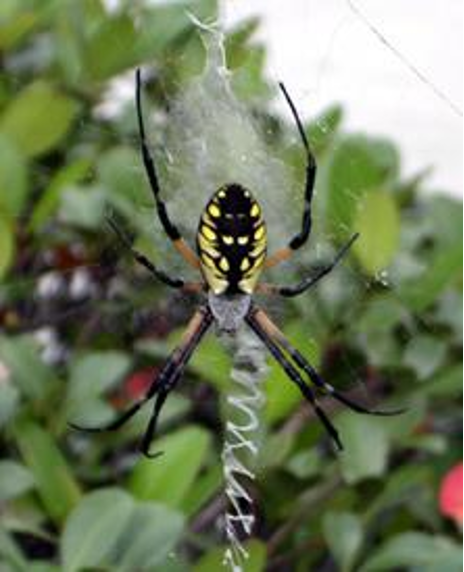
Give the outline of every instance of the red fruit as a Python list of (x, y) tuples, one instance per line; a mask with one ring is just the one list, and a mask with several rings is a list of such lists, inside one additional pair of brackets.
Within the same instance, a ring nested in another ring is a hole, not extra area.
[(443, 478), (440, 486), (439, 495), (439, 502), (440, 512), (444, 515), (454, 520), (457, 525), (462, 527), (463, 519), (463, 463), (461, 462), (450, 469)]

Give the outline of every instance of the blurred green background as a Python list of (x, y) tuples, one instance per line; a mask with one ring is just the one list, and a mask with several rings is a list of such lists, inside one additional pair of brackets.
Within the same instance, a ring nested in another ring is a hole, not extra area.
[[(0, 473), (0, 571), (142, 570), (207, 572), (220, 570), (224, 543), (220, 523), (225, 510), (220, 454), (223, 443), (224, 399), (230, 389), (231, 356), (211, 334), (204, 341), (163, 413), (158, 446), (166, 454), (153, 462), (141, 458), (136, 449), (148, 410), (116, 434), (88, 436), (69, 430), (68, 420), (97, 425), (140, 395), (173, 346), (197, 301), (180, 298), (138, 269), (106, 228), (103, 217), (109, 207), (133, 233), (137, 245), (165, 268), (172, 263), (150, 233), (153, 213), (138, 151), (132, 85), (134, 68), (143, 65), (146, 77), (146, 112), (156, 120), (156, 133), (149, 129), (155, 152), (162, 147), (171, 102), (203, 68), (206, 50), (187, 10), (206, 21), (216, 18), (217, 4), (212, 0), (151, 6), (148, 1), (124, 2), (110, 12), (97, 0), (4, 0), (0, 6), (0, 417), (2, 427)], [(428, 189), (426, 172), (407, 180), (401, 177), (400, 152), (393, 142), (372, 135), (343, 132), (343, 107), (333, 106), (306, 127), (319, 164), (313, 245), (322, 240), (324, 257), (354, 230), (362, 234), (352, 253), (325, 282), (302, 298), (280, 302), (270, 309), (296, 346), (318, 366), (325, 379), (358, 400), (386, 407), (405, 405), (408, 413), (389, 419), (362, 417), (324, 400), (347, 450), (336, 456), (327, 437), (286, 377), (272, 363), (264, 384), (267, 400), (262, 413), (262, 444), (255, 482), (247, 484), (254, 498), (257, 523), (246, 571), (462, 570), (460, 531), (462, 512), (450, 520), (440, 509), (439, 491), (446, 472), (461, 461), (462, 249), (462, 204)], [(298, 220), (304, 164), (294, 125), (271, 111), (277, 87), (264, 74), (265, 48), (253, 38), (259, 22), (251, 20), (226, 33), (225, 45), (231, 83), (237, 98), (248, 108), (270, 155), (290, 165), (295, 179), (289, 206)], [(305, 273), (317, 257), (310, 245), (283, 273), (287, 281)], [(122, 76), (131, 93), (109, 112), (108, 104), (121, 98), (113, 80)]]

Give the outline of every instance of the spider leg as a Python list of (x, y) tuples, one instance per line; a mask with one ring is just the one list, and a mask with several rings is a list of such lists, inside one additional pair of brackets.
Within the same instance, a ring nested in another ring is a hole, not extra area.
[(84, 427), (73, 423), (69, 425), (75, 429), (87, 432), (101, 432), (117, 430), (122, 426), (147, 402), (156, 395), (153, 413), (151, 417), (141, 445), (142, 452), (147, 456), (152, 456), (149, 452), (149, 446), (154, 434), (158, 417), (162, 407), (170, 391), (175, 387), (191, 356), (211, 324), (213, 320), (212, 314), (207, 307), (201, 307), (194, 315), (190, 321), (179, 344), (171, 354), (163, 368), (153, 381), (146, 394), (110, 423), (97, 427)]
[[(150, 453), (150, 445), (153, 439), (156, 430), (158, 418), (163, 405), (169, 393), (176, 385), (193, 353), (204, 335), (210, 326), (213, 320), (213, 316), (207, 307), (204, 307), (195, 314), (184, 333), (181, 343), (172, 355), (174, 366), (172, 371), (167, 379), (161, 386), (157, 394), (154, 405), (153, 412), (141, 443), (140, 449), (145, 456), (149, 458), (153, 458), (159, 456), (160, 452), (154, 453)], [(178, 353), (178, 358), (173, 354)]]
[(316, 387), (332, 396), (335, 399), (357, 413), (380, 416), (393, 416), (403, 413), (406, 409), (398, 409), (385, 411), (381, 410), (373, 410), (369, 409), (347, 397), (323, 380), (319, 374), (299, 351), (293, 347), (281, 331), (261, 309), (255, 309), (254, 319), (266, 333), (290, 355), (296, 365), (302, 369)]
[(161, 270), (157, 269), (147, 257), (135, 249), (133, 247), (129, 238), (112, 217), (107, 216), (106, 221), (117, 236), (121, 243), (129, 250), (136, 261), (153, 275), (156, 279), (173, 288), (182, 288), (184, 285), (184, 281), (179, 278), (171, 278)]
[(251, 328), (262, 341), (293, 383), (295, 383), (304, 397), (309, 403), (322, 423), (327, 432), (335, 443), (339, 451), (343, 450), (343, 446), (337, 431), (318, 402), (317, 398), (312, 390), (303, 379), (298, 371), (288, 359), (278, 344), (262, 322), (259, 315), (265, 313), (260, 310), (252, 309), (246, 317), (246, 321)]
[(299, 133), (306, 155), (306, 169), (304, 199), (303, 215), (300, 232), (295, 235), (290, 241), (287, 247), (279, 250), (267, 259), (264, 267), (269, 268), (291, 257), (294, 251), (298, 249), (305, 244), (310, 234), (312, 221), (311, 205), (312, 201), (317, 168), (314, 156), (312, 152), (301, 121), (295, 105), (289, 95), (283, 83), (279, 82), (279, 86), (291, 111)]
[(306, 277), (294, 286), (279, 286), (271, 284), (267, 284), (263, 283), (258, 285), (256, 289), (257, 293), (270, 294), (277, 294), (286, 297), (294, 297), (304, 292), (316, 284), (333, 270), (346, 254), (354, 242), (359, 237), (359, 233), (355, 233), (349, 240), (336, 254), (333, 260), (328, 264), (319, 268), (314, 275)]
[(198, 270), (200, 264), (198, 258), (190, 246), (186, 243), (177, 227), (172, 222), (169, 217), (165, 204), (160, 195), (160, 190), (154, 162), (149, 150), (145, 130), (142, 109), (141, 84), (141, 71), (137, 68), (136, 75), (136, 105), (140, 139), (140, 144), (143, 161), (150, 186), (155, 200), (158, 216), (165, 232), (183, 258), (192, 266)]

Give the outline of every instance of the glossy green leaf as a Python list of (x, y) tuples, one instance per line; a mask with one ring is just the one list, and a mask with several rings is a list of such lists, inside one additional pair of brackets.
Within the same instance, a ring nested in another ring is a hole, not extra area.
[(39, 15), (37, 11), (31, 8), (27, 8), (23, 5), (21, 10), (16, 2), (4, 2), (7, 6), (6, 14), (4, 13), (0, 14), (0, 49), (4, 51), (11, 49), (22, 41), (33, 29), (39, 21)]
[(398, 289), (398, 293), (401, 299), (417, 312), (422, 311), (429, 307), (437, 298), (452, 282), (461, 278), (462, 274), (463, 253), (462, 240), (460, 242), (451, 246), (441, 249), (439, 249), (431, 261), (427, 263), (424, 271), (416, 278), (403, 283)]
[(329, 547), (337, 562), (341, 571), (346, 572), (353, 570), (353, 565), (361, 547), (363, 539), (363, 529), (361, 521), (357, 515), (350, 513), (329, 512), (324, 517), (323, 523), (324, 535), (328, 543)]
[(62, 522), (78, 501), (80, 496), (79, 487), (65, 459), (51, 435), (37, 425), (31, 422), (16, 424), (14, 431), (14, 436), (24, 462), (34, 477), (37, 492), (48, 513), (53, 520), (58, 523)]
[[(28, 85), (11, 103), (0, 118), (0, 131), (12, 140), (22, 152), (29, 156), (36, 156), (52, 150), (55, 146), (59, 144), (69, 130), (78, 111), (78, 105), (74, 100), (55, 89), (50, 83), (40, 80)], [(50, 120), (50, 113), (53, 109), (53, 121)]]
[(319, 116), (312, 120), (308, 130), (309, 141), (312, 149), (316, 155), (324, 153), (332, 142), (337, 133), (343, 118), (343, 111), (342, 107), (338, 105), (334, 105), (323, 111)]
[(60, 204), (61, 196), (67, 189), (82, 181), (89, 171), (91, 163), (88, 159), (79, 159), (58, 170), (50, 182), (48, 186), (43, 192), (35, 208), (30, 222), (30, 226), (33, 230), (37, 231), (41, 230), (46, 222), (57, 210)]
[(353, 247), (358, 259), (366, 273), (374, 276), (389, 266), (398, 247), (400, 226), (398, 209), (392, 194), (382, 191), (373, 191), (368, 193), (360, 200), (353, 221), (353, 227), (360, 235)]
[(20, 401), (20, 392), (16, 387), (9, 383), (0, 384), (0, 427), (5, 427), (10, 420), (13, 418), (19, 407)]
[(34, 485), (34, 478), (30, 471), (28, 470), (22, 465), (12, 461), (6, 460), (4, 461), (0, 461), (0, 500), (3, 501), (16, 497), (31, 489)]
[(0, 212), (0, 281), (5, 274), (6, 274), (14, 259), (15, 245), (14, 228), (9, 219)]
[(0, 338), (0, 357), (9, 370), (13, 382), (23, 395), (32, 400), (43, 398), (46, 394), (51, 384), (55, 378), (55, 372), (43, 363), (38, 352), (38, 344), (32, 337), (24, 335), (25, 336), (8, 337), (4, 336)]
[(359, 570), (363, 572), (371, 572), (390, 571), (397, 568), (411, 567), (429, 572), (440, 570), (450, 572), (457, 572), (462, 569), (462, 548), (446, 537), (434, 536), (420, 532), (409, 532), (392, 537), (371, 556)]
[(394, 423), (394, 419), (381, 419), (370, 416), (363, 416), (348, 412), (337, 418), (334, 422), (340, 434), (345, 449), (340, 455), (340, 463), (342, 472), (346, 482), (352, 484), (369, 477), (378, 477), (384, 474), (387, 466), (387, 459), (389, 448), (388, 430), (385, 424), (389, 421)]
[(100, 187), (79, 185), (67, 189), (65, 193), (61, 196), (60, 215), (67, 224), (74, 225), (91, 230), (101, 229), (105, 213), (106, 198), (105, 191)]
[(225, 390), (229, 388), (231, 383), (230, 373), (232, 365), (232, 359), (218, 339), (214, 335), (210, 335), (203, 340), (197, 349), (189, 365), (192, 370), (208, 383), (209, 383), (219, 390)]
[(448, 367), (438, 373), (423, 387), (421, 387), (421, 392), (432, 397), (435, 396), (448, 396), (458, 398), (462, 392), (462, 366), (458, 364), (451, 367)]
[(133, 516), (133, 499), (124, 491), (117, 489), (104, 489), (92, 493), (85, 496), (69, 516), (64, 529), (61, 551), (63, 568), (64, 572), (72, 572), (90, 568), (96, 568), (104, 564), (112, 553)]
[(132, 18), (125, 14), (118, 14), (112, 17), (108, 17), (94, 30), (85, 46), (84, 57), (84, 67), (86, 75), (91, 79), (100, 81), (110, 77), (133, 65), (137, 62), (135, 47), (138, 35), (135, 29)]
[(346, 136), (341, 142), (339, 142), (332, 156), (328, 174), (327, 221), (332, 231), (342, 239), (346, 236), (347, 229), (355, 230), (353, 219), (360, 201), (368, 191), (383, 188), (396, 178), (399, 166), (398, 154), (394, 146), (386, 140), (370, 138), (359, 135)]
[(147, 570), (164, 562), (173, 551), (183, 532), (184, 520), (182, 514), (164, 506), (153, 503), (146, 503), (136, 505), (130, 521), (125, 528), (112, 558), (115, 563), (114, 570), (118, 572), (132, 572), (136, 570)]
[(116, 385), (128, 371), (130, 364), (130, 359), (125, 353), (114, 351), (88, 353), (79, 357), (71, 365), (71, 376), (67, 402), (67, 415), (77, 423), (87, 424), (93, 421), (89, 418), (88, 407), (89, 403), (99, 397), (107, 390)]
[(420, 379), (425, 379), (431, 376), (442, 364), (445, 358), (447, 349), (445, 342), (436, 337), (429, 335), (415, 336), (408, 344), (405, 349), (404, 356), (404, 364), (412, 368)]
[(210, 441), (209, 433), (197, 427), (191, 426), (154, 441), (152, 447), (153, 451), (162, 451), (163, 455), (156, 460), (141, 458), (137, 464), (130, 479), (129, 488), (136, 498), (144, 500), (156, 500), (172, 507), (178, 507), (182, 503), (199, 472), (209, 451)]
[[(27, 165), (24, 156), (8, 138), (0, 134), (0, 212), (6, 219), (18, 217), (25, 204), (29, 188)], [(0, 247), (0, 253), (4, 250)]]
[(25, 570), (28, 565), (27, 561), (20, 548), (11, 535), (6, 532), (3, 527), (0, 530), (0, 563), (4, 558), (10, 568), (6, 568), (7, 572), (14, 569), (21, 570)]
[[(286, 417), (295, 407), (303, 399), (301, 393), (294, 383), (290, 380), (279, 364), (269, 357), (270, 372), (265, 377), (265, 385), (266, 399), (264, 415), (268, 423), (272, 424)], [(292, 324), (288, 324), (285, 331), (288, 338), (291, 342), (307, 359), (315, 368), (318, 365), (319, 357), (319, 350), (317, 345), (308, 332), (308, 327), (300, 322), (295, 322)]]

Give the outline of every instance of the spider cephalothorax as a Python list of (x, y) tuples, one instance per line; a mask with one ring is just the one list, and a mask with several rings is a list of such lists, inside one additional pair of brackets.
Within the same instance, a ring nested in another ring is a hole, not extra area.
[(346, 253), (358, 235), (353, 235), (329, 264), (292, 286), (279, 286), (259, 282), (261, 272), (285, 260), (306, 243), (311, 231), (311, 205), (316, 172), (316, 165), (297, 111), (283, 84), (279, 84), (294, 118), (306, 155), (306, 175), (301, 229), (292, 237), (287, 246), (268, 256), (266, 227), (261, 208), (249, 190), (236, 183), (225, 184), (214, 193), (201, 215), (197, 235), (197, 255), (182, 237), (180, 231), (171, 220), (161, 196), (154, 163), (148, 148), (142, 114), (140, 70), (136, 72), (136, 102), (142, 157), (160, 221), (166, 234), (186, 262), (201, 273), (203, 282), (187, 282), (180, 278), (170, 276), (156, 267), (141, 253), (133, 249), (130, 242), (113, 220), (108, 221), (116, 233), (131, 251), (136, 260), (158, 280), (171, 287), (189, 293), (207, 293), (207, 300), (193, 315), (179, 344), (152, 383), (147, 394), (112, 422), (102, 427), (94, 428), (73, 427), (89, 431), (115, 430), (124, 424), (150, 399), (155, 398), (153, 412), (141, 444), (141, 450), (148, 456), (153, 456), (149, 451), (160, 411), (170, 391), (176, 386), (193, 352), (214, 321), (220, 331), (233, 332), (244, 322), (254, 331), (312, 407), (338, 448), (343, 448), (338, 433), (322, 409), (317, 398), (317, 392), (328, 394), (358, 413), (385, 415), (395, 414), (400, 411), (372, 411), (347, 398), (324, 380), (301, 353), (295, 349), (264, 311), (253, 303), (252, 296), (254, 292), (289, 297), (299, 295), (314, 285), (331, 271)]

